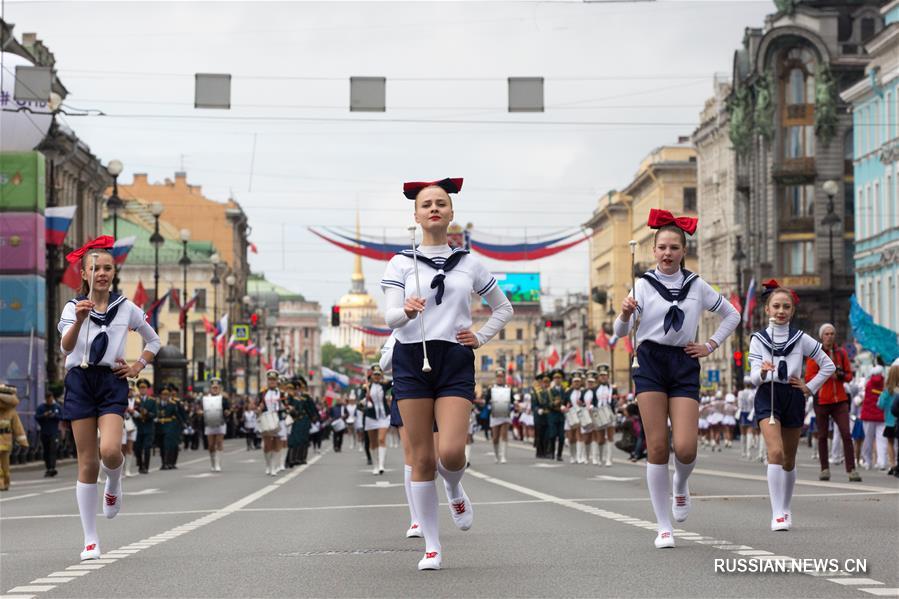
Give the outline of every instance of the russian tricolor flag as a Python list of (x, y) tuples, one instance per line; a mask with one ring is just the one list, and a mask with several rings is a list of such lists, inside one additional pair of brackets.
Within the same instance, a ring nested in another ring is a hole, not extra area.
[(131, 236), (116, 240), (111, 250), (110, 250), (116, 265), (122, 265), (125, 261), (128, 254), (134, 245), (136, 240), (136, 236)]
[(64, 207), (51, 207), (45, 209), (46, 243), (50, 245), (54, 245), (59, 246), (63, 244), (66, 236), (77, 210), (77, 206), (66, 206)]

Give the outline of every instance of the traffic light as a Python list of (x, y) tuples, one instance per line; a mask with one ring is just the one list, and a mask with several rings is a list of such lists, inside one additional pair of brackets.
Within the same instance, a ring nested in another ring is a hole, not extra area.
[(257, 330), (258, 325), (259, 317), (258, 313), (254, 312), (250, 315), (250, 321), (251, 329), (255, 331), (256, 330)]
[(545, 321), (545, 328), (561, 328), (563, 325), (563, 320), (559, 319), (560, 320), (550, 319)]
[(733, 354), (734, 363), (735, 367), (742, 370), (743, 366), (743, 353), (740, 351), (734, 351)]
[(340, 307), (337, 305), (333, 305), (331, 309), (331, 326), (334, 327), (340, 326)]

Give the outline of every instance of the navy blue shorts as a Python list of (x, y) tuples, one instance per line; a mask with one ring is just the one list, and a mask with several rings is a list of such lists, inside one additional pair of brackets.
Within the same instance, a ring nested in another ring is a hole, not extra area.
[(396, 341), (393, 353), (394, 399), (399, 400), (414, 398), (462, 397), (474, 402), (475, 396), (475, 374), (473, 349), (458, 343), (440, 340), (431, 340), (427, 342), (428, 357), (432, 370), (428, 373), (422, 372), (423, 352), (421, 343), (404, 344)]
[(686, 354), (683, 347), (662, 345), (651, 341), (642, 341), (637, 350), (639, 366), (633, 373), (636, 395), (645, 392), (663, 392), (669, 397), (687, 397), (699, 401), (699, 389), (700, 369), (699, 360)]
[[(779, 422), (783, 428), (802, 428), (804, 421), (806, 400), (802, 391), (788, 384), (774, 382), (774, 389), (775, 395), (774, 414), (775, 420)], [(756, 423), (771, 416), (771, 383), (764, 383), (758, 387), (755, 397), (755, 417)]]
[(397, 401), (392, 401), (390, 408), (390, 426), (396, 427), (398, 428), (403, 426), (403, 422), (400, 414)]
[(749, 418), (749, 413), (741, 412), (739, 422), (740, 426), (753, 426), (753, 422)]
[(85, 369), (78, 367), (71, 368), (65, 375), (65, 391), (63, 407), (63, 419), (67, 421), (98, 417), (107, 414), (115, 414), (123, 416), (128, 404), (128, 384), (126, 379), (117, 377), (109, 367), (92, 365)]

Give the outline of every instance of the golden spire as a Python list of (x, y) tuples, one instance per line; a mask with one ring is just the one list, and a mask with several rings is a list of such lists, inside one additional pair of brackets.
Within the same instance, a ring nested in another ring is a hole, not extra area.
[[(362, 256), (356, 253), (355, 260), (354, 271), (351, 279), (353, 283), (353, 292), (360, 293), (365, 293), (364, 284), (364, 277), (362, 269)], [(356, 220), (356, 238), (360, 239), (360, 222), (359, 209), (357, 205)]]

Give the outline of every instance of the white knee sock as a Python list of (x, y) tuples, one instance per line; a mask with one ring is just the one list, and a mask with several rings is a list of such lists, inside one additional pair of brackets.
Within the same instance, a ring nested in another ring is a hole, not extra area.
[(418, 518), (425, 540), (426, 552), (440, 552), (441, 548), (439, 536), (438, 519), (438, 501), (435, 481), (410, 481), (411, 504)]
[(673, 487), (675, 495), (687, 495), (687, 481), (696, 463), (696, 460), (688, 464), (681, 463), (675, 456), (674, 460), (675, 470), (673, 477)]
[(460, 499), (462, 496), (462, 489), (460, 483), (465, 471), (465, 467), (462, 468), (456, 471), (451, 471), (446, 469), (440, 460), (437, 461), (437, 470), (444, 480), (447, 494), (449, 498), (453, 500)]
[(773, 518), (779, 517), (783, 512), (783, 498), (785, 482), (784, 472), (781, 465), (773, 464), (767, 465), (767, 478)]
[(416, 515), (415, 506), (413, 501), (411, 485), (412, 468), (411, 465), (405, 464), (404, 467), (404, 484), (410, 515), (410, 523), (414, 524), (418, 522), (418, 519)]
[(600, 447), (603, 447), (597, 442), (591, 443), (591, 462), (595, 464), (599, 461), (600, 451)]
[(748, 435), (741, 435), (741, 456), (748, 455), (748, 444), (749, 440)]
[(493, 446), (495, 458), (499, 461), (500, 455), (500, 448), (499, 441), (497, 441)]
[(464, 452), (465, 452), (465, 455), (466, 463), (470, 463), (471, 445), (467, 444), (466, 444)]
[(796, 468), (794, 465), (794, 469), (790, 471), (783, 470), (784, 476), (783, 507), (783, 511), (789, 513), (791, 510), (791, 502), (796, 480)]
[(580, 462), (586, 459), (585, 449), (585, 445), (583, 441), (578, 440), (576, 443), (576, 458), (578, 462)]
[(120, 490), (120, 484), (124, 461), (117, 469), (109, 469), (101, 460), (101, 469), (107, 478), (105, 486), (105, 492), (114, 495), (118, 494)]
[(385, 461), (386, 455), (386, 447), (380, 446), (378, 448), (378, 458), (379, 470), (384, 470)]
[(576, 443), (573, 443), (569, 442), (568, 446), (569, 450), (569, 454), (570, 458), (576, 460)]
[(216, 452), (214, 451), (210, 451), (209, 453), (211, 466), (214, 470), (216, 466)]
[(647, 484), (654, 512), (656, 516), (659, 531), (671, 531), (672, 527), (669, 514), (670, 504), (670, 481), (668, 468), (668, 464), (657, 464), (647, 463), (646, 472), (646, 476)]
[(99, 541), (96, 529), (96, 521), (98, 506), (98, 490), (96, 484), (89, 484), (76, 481), (76, 499), (80, 515), (84, 536), (84, 545), (86, 546), (97, 543)]
[(280, 467), (282, 470), (286, 469), (287, 453), (284, 449), (278, 451)]
[(507, 441), (500, 441), (499, 448), (499, 456), (501, 460), (502, 460), (506, 459), (506, 455)]
[(264, 452), (264, 459), (266, 466), (266, 474), (270, 474), (272, 467), (272, 456), (271, 452)]

